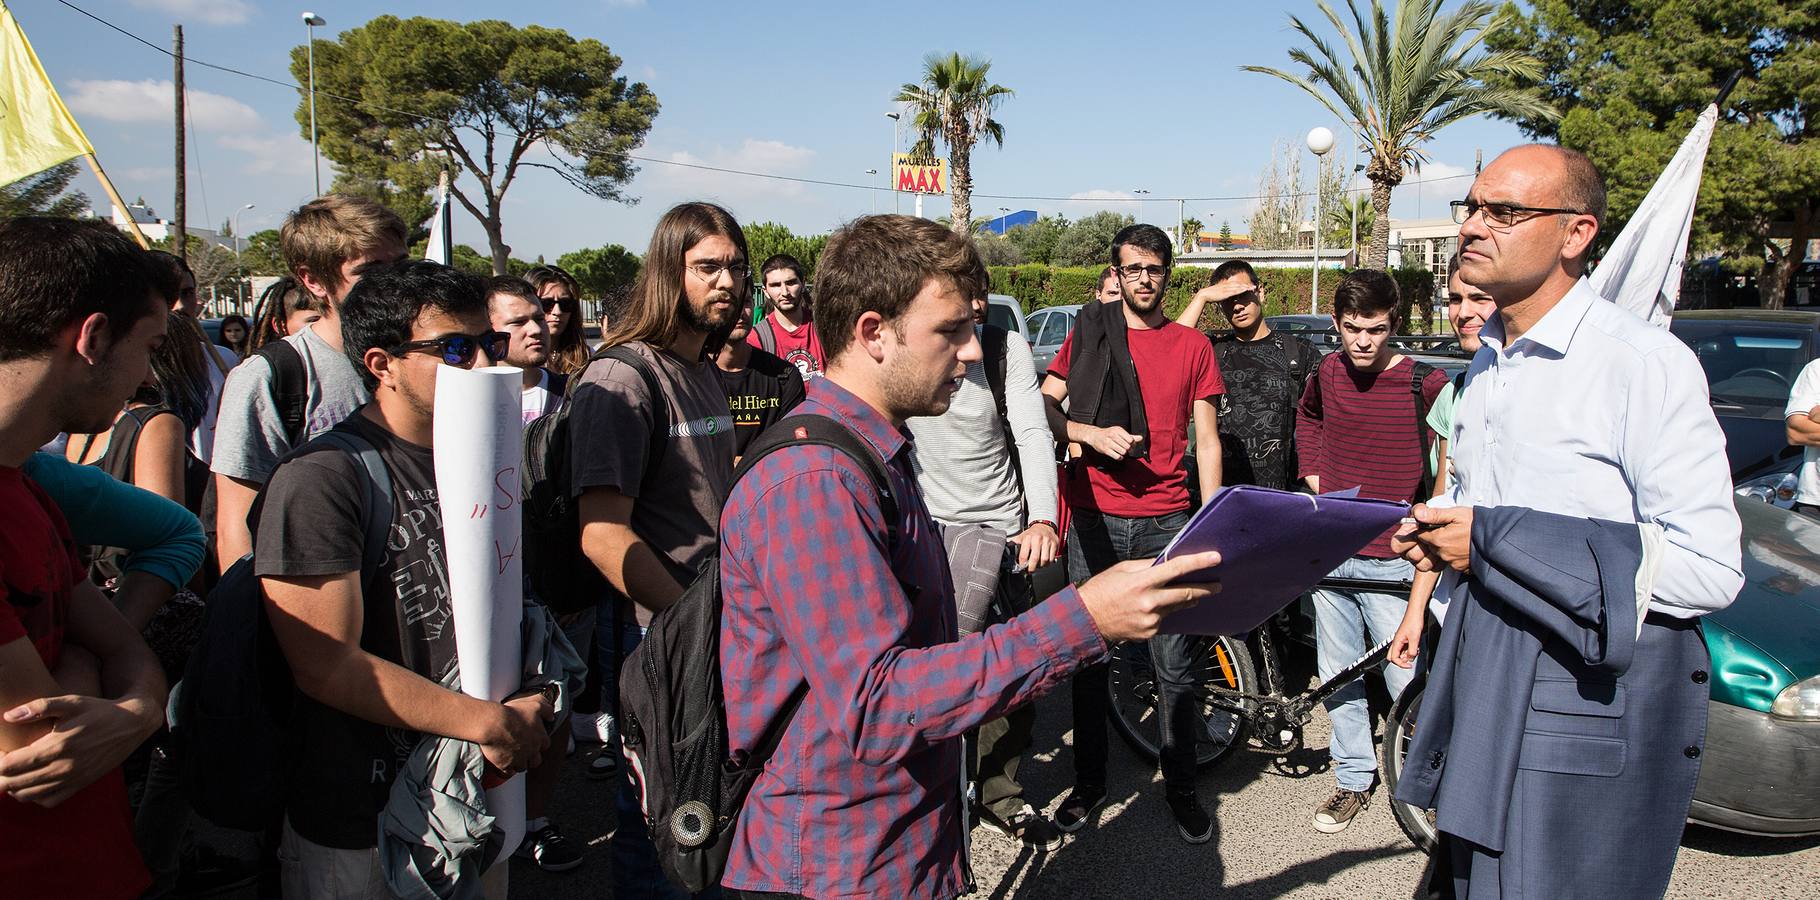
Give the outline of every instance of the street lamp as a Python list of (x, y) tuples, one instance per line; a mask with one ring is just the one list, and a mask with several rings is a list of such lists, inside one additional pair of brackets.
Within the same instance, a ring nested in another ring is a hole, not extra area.
[(232, 215), (235, 246), (236, 267), (237, 271), (236, 312), (239, 312), (239, 307), (244, 304), (246, 287), (244, 272), (241, 262), (241, 250), (242, 232), (238, 222), (239, 215), (245, 211), (255, 208), (255, 204), (247, 203)]
[(1309, 132), (1306, 138), (1306, 146), (1317, 156), (1316, 179), (1316, 197), (1313, 233), (1313, 275), (1311, 285), (1311, 314), (1318, 312), (1319, 276), (1321, 233), (1320, 163), (1322, 157), (1333, 149), (1335, 139), (1332, 131), (1326, 127), (1318, 126)]
[(302, 15), (302, 22), (306, 25), (307, 43), (310, 121), (311, 139), (314, 157), (315, 193), (319, 198), (322, 194), (320, 179), (320, 156), (316, 116), (316, 92), (314, 78), (313, 46), (314, 42), (313, 28), (326, 25), (326, 20), (312, 12), (305, 11)]
[[(884, 115), (894, 122), (893, 128), (894, 134), (891, 155), (892, 166), (895, 166), (895, 157), (901, 147), (901, 114), (897, 112), (889, 112)], [(887, 177), (887, 184), (894, 196), (894, 212), (901, 213), (901, 200), (895, 186), (890, 180), (895, 175)]]
[[(871, 212), (876, 215), (876, 192), (868, 192), (871, 196)], [(864, 171), (868, 176), (878, 174), (879, 170), (875, 168), (870, 168)]]

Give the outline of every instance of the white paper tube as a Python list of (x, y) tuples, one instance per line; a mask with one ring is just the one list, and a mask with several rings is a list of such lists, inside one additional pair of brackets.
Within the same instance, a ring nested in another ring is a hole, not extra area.
[[(436, 483), (443, 522), (458, 662), (464, 692), (479, 699), (498, 702), (518, 690), (522, 675), (521, 651), (522, 585), (520, 496), (522, 451), (521, 370), (510, 366), (469, 370), (441, 365), (437, 378), (434, 431)], [(522, 839), (525, 813), (524, 777), (518, 776), (487, 792), (489, 810), (505, 833), (505, 843), (497, 864), (504, 864)]]

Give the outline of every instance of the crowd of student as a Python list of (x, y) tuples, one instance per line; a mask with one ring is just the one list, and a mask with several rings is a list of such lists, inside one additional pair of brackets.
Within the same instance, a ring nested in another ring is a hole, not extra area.
[[(646, 825), (639, 780), (618, 751), (620, 665), (700, 574), (718, 562), (727, 746), (767, 756), (728, 841), (722, 887), (729, 897), (954, 896), (972, 887), (964, 849), (969, 818), (1043, 851), (1090, 827), (1107, 801), (1107, 646), (1147, 639), (1157, 675), (1166, 811), (1184, 842), (1206, 843), (1214, 825), (1196, 793), (1197, 697), (1189, 636), (1157, 634), (1161, 618), (1218, 590), (1175, 580), (1218, 563), (1217, 553), (1149, 564), (1223, 484), (1336, 491), (1407, 502), (1459, 490), (1448, 463), (1466, 382), (1396, 353), (1399, 289), (1383, 272), (1355, 271), (1338, 285), (1333, 312), (1341, 349), (1329, 355), (1266, 324), (1261, 282), (1245, 261), (1225, 262), (1174, 322), (1162, 307), (1174, 260), (1167, 235), (1145, 224), (1118, 232), (1099, 286), (1047, 373), (1037, 373), (1023, 337), (985, 323), (989, 276), (968, 239), (901, 215), (863, 217), (835, 232), (810, 279), (789, 255), (751, 263), (740, 224), (714, 204), (682, 203), (660, 218), (630, 298), (603, 322), (599, 353), (583, 340), (576, 281), (554, 265), (485, 280), (406, 257), (406, 224), (374, 202), (331, 194), (296, 209), (279, 233), (290, 275), (268, 292), (255, 323), (229, 317), (217, 348), (196, 327), (195, 280), (175, 257), (140, 251), (106, 225), (37, 219), (0, 221), (0, 564), (8, 601), (0, 610), (0, 805), (0, 878), (10, 896), (161, 897), (243, 874), (195, 845), (164, 722), (165, 686), (180, 677), (214, 579), (247, 556), (296, 691), (281, 817), (268, 824), (265, 889), (292, 898), (393, 896), (378, 823), (420, 738), (469, 741), (497, 775), (528, 774), (524, 856), (548, 871), (580, 867), (583, 854), (548, 815), (562, 768), (578, 744), (618, 812), (611, 877), (615, 897), (675, 896)], [(432, 445), (435, 392), (438, 369), (498, 364), (521, 367), (524, 423), (565, 415), (565, 482), (580, 523), (570, 557), (598, 584), (598, 596), (532, 598), (560, 614), (561, 639), (587, 662), (587, 678), (488, 704), (448, 686), (457, 659)], [(1323, 679), (1390, 639), (1392, 696), (1408, 682), (1443, 567), (1465, 568), (1456, 517), (1419, 508), (1417, 531), (1381, 535), (1334, 574), (1414, 586), (1411, 591), (1317, 590), (1317, 662)], [(1368, 807), (1378, 778), (1364, 687), (1356, 682), (1328, 699), (1335, 791), (1311, 813), (1315, 830), (1338, 833)], [(1026, 798), (1017, 773), (1032, 740), (1034, 698), (1067, 682), (1072, 687), (1073, 785), (1051, 820)], [(801, 439), (736, 468), (759, 434), (818, 416), (857, 436), (883, 464), (884, 482), (839, 448)], [(1470, 352), (1502, 308), (1457, 265), (1447, 287), (1449, 319)], [(391, 487), (383, 554), (369, 552), (365, 464), (348, 446), (374, 451)], [(1509, 227), (1519, 206), (1475, 193), (1464, 230)], [(504, 897), (506, 865), (439, 894)], [(1030, 574), (1060, 560), (1072, 585), (1050, 598), (1033, 596)], [(1477, 845), (1445, 855), (1460, 880), (1486, 870)], [(1232, 327), (1213, 341), (1192, 327), (1212, 304)], [(137, 787), (129, 808), (123, 762)]]

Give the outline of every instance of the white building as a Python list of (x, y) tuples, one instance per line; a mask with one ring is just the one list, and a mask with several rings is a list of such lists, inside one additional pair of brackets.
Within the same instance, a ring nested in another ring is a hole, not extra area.
[[(131, 223), (137, 223), (139, 229), (149, 241), (155, 242), (168, 240), (174, 228), (174, 223), (158, 217), (154, 209), (140, 203), (134, 203), (123, 209), (116, 205), (111, 205), (112, 211), (111, 221), (117, 227), (127, 231)], [(186, 229), (188, 235), (232, 252), (236, 250), (234, 237), (224, 237), (215, 230), (191, 226)], [(99, 211), (91, 211), (96, 218), (100, 218)]]

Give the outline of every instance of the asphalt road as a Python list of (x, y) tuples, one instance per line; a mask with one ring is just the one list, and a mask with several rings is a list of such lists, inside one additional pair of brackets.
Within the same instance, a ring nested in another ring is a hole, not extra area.
[[(1179, 840), (1163, 802), (1161, 778), (1115, 737), (1110, 776), (1113, 801), (1096, 826), (1074, 835), (1055, 853), (1035, 854), (985, 828), (974, 832), (974, 865), (981, 898), (1201, 897), (1400, 898), (1414, 895), (1425, 861), (1401, 834), (1380, 796), (1345, 833), (1323, 836), (1309, 825), (1314, 809), (1334, 788), (1326, 767), (1327, 721), (1319, 711), (1307, 730), (1306, 747), (1287, 762), (1287, 775), (1264, 753), (1236, 751), (1201, 775), (1199, 792), (1217, 824), (1211, 843), (1192, 847)], [(1685, 834), (1669, 898), (1820, 898), (1820, 838), (1778, 839), (1742, 836), (1691, 825)], [(569, 836), (586, 846), (587, 863), (570, 873), (548, 874), (521, 860), (512, 863), (513, 898), (610, 898), (608, 841), (614, 824), (607, 787), (582, 775), (589, 749), (576, 753), (557, 798), (554, 814)], [(1031, 803), (1051, 813), (1070, 787), (1069, 710), (1065, 691), (1040, 702), (1035, 747), (1022, 772)], [(1292, 647), (1288, 675), (1311, 684), (1309, 650)]]

